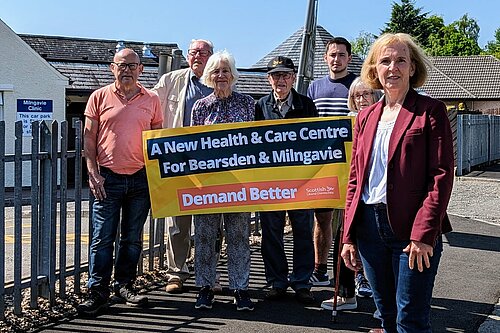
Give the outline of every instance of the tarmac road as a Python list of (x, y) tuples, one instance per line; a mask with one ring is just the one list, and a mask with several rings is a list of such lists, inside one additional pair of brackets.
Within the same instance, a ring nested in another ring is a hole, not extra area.
[[(132, 308), (122, 305), (113, 305), (107, 313), (95, 319), (77, 318), (40, 330), (44, 332), (203, 332), (209, 331), (237, 333), (254, 332), (365, 332), (379, 324), (371, 315), (375, 309), (371, 299), (358, 299), (358, 310), (340, 312), (335, 323), (330, 322), (331, 312), (319, 309), (320, 301), (332, 296), (333, 287), (316, 287), (312, 289), (318, 302), (314, 306), (306, 307), (296, 302), (290, 290), (288, 299), (278, 302), (264, 301), (265, 282), (263, 265), (259, 248), (253, 246), (250, 290), (251, 296), (256, 302), (255, 310), (249, 313), (236, 311), (229, 293), (216, 296), (216, 302), (213, 309), (206, 311), (193, 309), (197, 290), (193, 284), (193, 278), (189, 279), (187, 285), (189, 290), (181, 295), (169, 295), (161, 288), (149, 292), (150, 307), (146, 309)], [(455, 216), (450, 216), (455, 230), (444, 237), (444, 250), (434, 290), (432, 305), (433, 332), (477, 332), (480, 326), (491, 312), (500, 295), (499, 269), (500, 265), (500, 226)], [(289, 256), (291, 253), (291, 237), (287, 236), (286, 248)], [(492, 325), (488, 332), (500, 332), (499, 325)], [(223, 273), (222, 282), (227, 284), (227, 275)]]

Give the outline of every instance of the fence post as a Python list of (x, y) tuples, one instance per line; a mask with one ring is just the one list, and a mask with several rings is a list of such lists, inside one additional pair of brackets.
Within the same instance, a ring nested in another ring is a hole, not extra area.
[[(0, 121), (0, 253), (5, 254), (5, 140), (5, 121)], [(3, 259), (0, 263), (0, 320), (4, 320), (5, 316), (4, 312), (5, 310), (5, 256), (4, 254)]]
[(459, 115), (458, 117), (457, 115), (457, 168), (456, 172), (457, 176), (462, 176), (463, 174), (463, 165), (464, 161), (463, 160), (464, 156), (463, 137), (464, 133), (463, 124), (464, 118), (463, 120), (463, 115)]
[(57, 229), (56, 224), (57, 216), (56, 218), (57, 210), (57, 164), (58, 142), (59, 137), (58, 134), (58, 125), (57, 121), (52, 121), (51, 126), (51, 144), (49, 157), (51, 170), (51, 203), (50, 207), (51, 211), (50, 228), (51, 232), (50, 245), (50, 250), (52, 258), (50, 269), (49, 280), (50, 302), (51, 306), (55, 304), (55, 291), (56, 273), (55, 275), (56, 267), (56, 239)]
[(41, 281), (39, 295), (45, 298), (50, 298), (52, 293), (50, 289), (50, 283), (51, 273), (55, 267), (55, 255), (52, 250), (51, 246), (52, 242), (56, 235), (52, 231), (52, 202), (54, 199), (52, 195), (52, 190), (53, 184), (52, 180), (51, 131), (45, 121), (41, 123), (40, 140), (40, 150), (49, 156), (43, 159), (40, 166), (41, 185), (40, 208), (41, 211), (39, 225), (40, 234), (39, 235), (39, 251), (40, 255), (37, 263)]
[(472, 151), (471, 153), (473, 141), (471, 137), (472, 130), (471, 125), (471, 115), (467, 115), (463, 117), (466, 119), (466, 126), (465, 131), (467, 140), (465, 141), (466, 147), (465, 146), (466, 158), (466, 164), (465, 169), (466, 167), (466, 173), (470, 173), (471, 169), (471, 165)]
[(22, 121), (15, 121), (15, 145), (14, 168), (14, 289), (13, 293), (14, 301), (14, 306), (13, 313), (17, 315), (21, 315), (21, 290), (22, 268), (22, 151), (23, 129), (23, 125)]
[(158, 255), (159, 263), (158, 267), (160, 270), (164, 268), (164, 256), (166, 251), (165, 240), (164, 235), (165, 237), (165, 218), (157, 218), (156, 221), (155, 236), (154, 234), (155, 240), (155, 244), (159, 245), (158, 246)]
[(72, 125), (75, 129), (75, 189), (74, 187), (75, 193), (74, 201), (75, 209), (75, 215), (74, 228), (75, 236), (74, 259), (74, 292), (79, 295), (81, 291), (80, 275), (81, 271), (81, 231), (82, 203), (81, 205), (82, 197), (82, 122), (79, 120)]
[[(59, 260), (59, 295), (61, 299), (66, 299), (66, 272), (67, 268), (66, 265), (67, 261), (66, 258), (67, 236), (67, 160), (68, 156), (67, 151), (68, 143), (67, 139), (68, 135), (68, 125), (67, 121), (61, 121), (61, 143), (60, 166), (60, 198), (59, 203), (60, 215)], [(57, 154), (56, 159), (52, 161), (57, 165)]]
[(149, 252), (148, 261), (148, 268), (151, 272), (154, 268), (155, 246), (155, 239), (154, 235), (157, 233), (155, 233), (155, 229), (156, 223), (155, 225), (156, 219), (152, 219), (152, 214), (150, 214), (149, 217), (149, 230), (148, 247), (149, 249), (148, 254)]
[(31, 153), (31, 240), (31, 262), (30, 297), (30, 307), (34, 309), (38, 307), (37, 299), (38, 301), (38, 265), (35, 264), (39, 258), (38, 245), (37, 241), (39, 238), (39, 223), (38, 225), (39, 217), (39, 183), (38, 179), (39, 175), (39, 144), (40, 128), (38, 120), (31, 123), (32, 132)]

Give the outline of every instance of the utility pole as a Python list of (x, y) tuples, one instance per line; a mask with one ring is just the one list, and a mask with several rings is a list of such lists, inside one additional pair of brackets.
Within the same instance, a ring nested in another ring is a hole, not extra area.
[(303, 34), (300, 57), (296, 85), (296, 90), (302, 94), (306, 94), (309, 83), (313, 80), (314, 70), (315, 37), (316, 33), (317, 14), (318, 0), (309, 0)]

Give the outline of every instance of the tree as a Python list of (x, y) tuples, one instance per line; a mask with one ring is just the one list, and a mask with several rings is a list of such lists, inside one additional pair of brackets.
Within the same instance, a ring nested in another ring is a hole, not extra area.
[(362, 31), (361, 31), (357, 38), (352, 42), (352, 53), (357, 55), (361, 57), (363, 59), (365, 59), (373, 42), (375, 41), (376, 37), (374, 34), (368, 32)]
[(405, 33), (409, 34), (413, 37), (423, 46), (427, 46), (428, 38), (435, 28), (435, 24), (439, 24), (439, 17), (435, 16), (431, 16), (431, 18), (427, 18), (428, 13), (422, 11), (423, 8), (416, 8), (413, 0), (401, 0), (401, 4), (393, 3), (390, 21), (386, 23), (386, 27), (380, 31), (383, 33), (389, 32), (394, 33)]
[(466, 36), (471, 39), (476, 41), (477, 42), (478, 40), (480, 28), (476, 20), (468, 17), (468, 14), (464, 14), (458, 21), (453, 22), (453, 24), (457, 29), (458, 31)]
[(429, 54), (436, 56), (462, 56), (477, 55), (481, 53), (481, 49), (475, 39), (470, 38), (462, 32), (458, 30), (454, 24), (451, 24), (440, 29), (441, 30), (437, 33), (429, 35), (429, 44), (426, 50)]
[(439, 56), (449, 56), (476, 55), (481, 53), (481, 49), (478, 44), (479, 26), (476, 20), (465, 14), (458, 20), (446, 26), (442, 17), (435, 15), (428, 16), (429, 12), (423, 12), (423, 8), (416, 8), (413, 0), (401, 0), (401, 4), (393, 3), (391, 19), (385, 26), (382, 32), (390, 32), (394, 33), (401, 32), (410, 34), (429, 54)]
[(500, 59), (500, 28), (497, 28), (495, 32), (495, 40), (491, 41), (489, 41), (486, 45), (484, 54), (488, 54), (493, 55), (497, 58)]

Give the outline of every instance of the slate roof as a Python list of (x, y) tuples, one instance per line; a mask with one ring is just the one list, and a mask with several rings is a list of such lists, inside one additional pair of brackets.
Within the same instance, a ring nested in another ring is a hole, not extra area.
[[(89, 92), (112, 82), (113, 78), (108, 66), (113, 58), (117, 40), (111, 40), (19, 34), (21, 38), (60, 72), (70, 79), (70, 90), (85, 91)], [(425, 85), (421, 89), (430, 96), (444, 100), (500, 100), (500, 61), (492, 56), (462, 56), (458, 57), (431, 57), (433, 67), (429, 69), (429, 77)], [(240, 78), (236, 85), (238, 91), (249, 94), (257, 98), (268, 94), (271, 89), (264, 71), (269, 60), (273, 57), (279, 55), (289, 56), (298, 66), (302, 39), (302, 29), (299, 29), (276, 48), (261, 59), (249, 69), (241, 69)], [(316, 37), (314, 77), (319, 78), (328, 74), (328, 68), (323, 59), (323, 55), (326, 44), (333, 36), (321, 26), (317, 26)], [(144, 71), (139, 79), (145, 87), (150, 88), (157, 82), (158, 58), (147, 58), (141, 57), (145, 67)], [(178, 46), (173, 43), (150, 43), (153, 54), (157, 56), (162, 52), (169, 54)], [(363, 60), (354, 54), (348, 70), (359, 75)], [(142, 57), (143, 42), (124, 41), (125, 46), (133, 49)], [(183, 57), (180, 67), (187, 67), (187, 63)]]
[[(69, 78), (70, 89), (81, 91), (92, 91), (109, 84), (114, 81), (114, 77), (107, 64), (78, 63), (62, 62), (50, 62), (58, 71)], [(157, 67), (149, 66), (145, 66), (142, 74), (139, 78), (139, 82), (145, 87), (149, 89), (153, 87), (158, 80), (157, 74), (158, 72)]]
[(490, 55), (478, 55), (476, 56), (461, 56), (433, 57), (431, 60), (434, 66), (430, 71), (430, 75), (428, 80), (422, 89), (431, 96), (440, 99), (480, 99), (485, 100), (489, 99), (500, 100), (500, 60)]
[(239, 70), (240, 76), (236, 84), (236, 90), (242, 93), (249, 94), (256, 99), (257, 99), (270, 93), (272, 89), (267, 78), (267, 74), (262, 72), (240, 71)]
[[(56, 61), (94, 63), (106, 63), (108, 64), (112, 62), (118, 40), (93, 39), (85, 38), (22, 34), (21, 34), (18, 34), (22, 39), (44, 58), (49, 62)], [(125, 47), (131, 48), (138, 53), (145, 66), (150, 65), (157, 66), (160, 52), (164, 52), (168, 54), (172, 54), (172, 50), (178, 48), (177, 44), (171, 43), (148, 43), (155, 57), (153, 58), (147, 58), (142, 56), (143, 42), (129, 41), (124, 41)], [(183, 58), (183, 65), (187, 66), (187, 64)]]
[[(259, 69), (266, 68), (269, 61), (272, 58), (279, 55), (288, 57), (293, 60), (294, 64), (298, 66), (300, 57), (300, 53), (302, 42), (303, 27), (293, 34), (273, 50), (257, 62), (250, 68)], [(323, 61), (323, 56), (327, 42), (334, 37), (326, 30), (321, 26), (317, 24), (315, 37), (314, 64), (314, 79), (320, 78), (328, 74), (328, 65)], [(363, 62), (363, 61), (359, 56), (352, 54), (352, 60), (348, 67), (349, 71), (359, 76)]]

